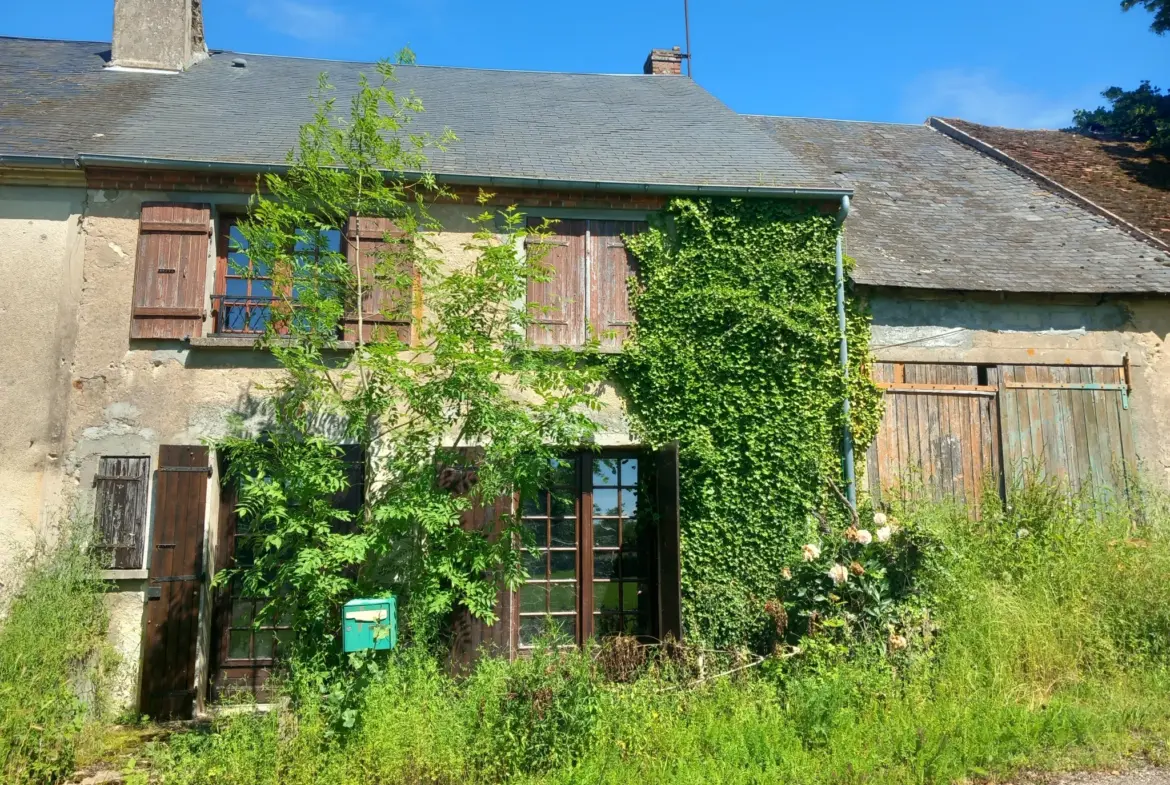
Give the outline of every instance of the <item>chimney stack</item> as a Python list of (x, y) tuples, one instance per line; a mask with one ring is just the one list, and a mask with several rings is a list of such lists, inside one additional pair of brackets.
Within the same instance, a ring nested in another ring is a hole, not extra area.
[(644, 73), (656, 75), (682, 75), (682, 61), (685, 56), (681, 51), (680, 47), (676, 46), (671, 49), (652, 49), (644, 64)]
[(202, 0), (115, 0), (111, 66), (127, 68), (182, 71), (207, 57), (201, 9)]

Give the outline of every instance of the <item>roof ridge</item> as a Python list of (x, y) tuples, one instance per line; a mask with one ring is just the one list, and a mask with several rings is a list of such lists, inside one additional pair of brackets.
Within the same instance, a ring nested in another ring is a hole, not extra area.
[(933, 116), (927, 120), (929, 127), (996, 160), (1019, 173), (1032, 179), (1082, 207), (1116, 224), (1124, 231), (1137, 239), (1153, 244), (1160, 251), (1170, 250), (1170, 245), (1101, 205), (1026, 164), (1000, 149), (964, 131), (941, 118)]

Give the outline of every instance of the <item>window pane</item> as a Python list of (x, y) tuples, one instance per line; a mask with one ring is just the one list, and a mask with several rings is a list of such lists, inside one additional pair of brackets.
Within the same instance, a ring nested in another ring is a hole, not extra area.
[(576, 551), (553, 551), (551, 554), (551, 578), (556, 579), (570, 579), (576, 577)]
[(595, 458), (593, 464), (593, 486), (616, 486), (618, 483), (618, 460), (609, 458)]
[(599, 611), (619, 611), (621, 607), (619, 595), (619, 584), (616, 582), (594, 581), (594, 608)]
[(252, 630), (232, 630), (229, 634), (229, 645), (228, 657), (232, 659), (248, 659), (251, 657), (250, 650)]
[(252, 621), (252, 603), (248, 601), (243, 601), (237, 600), (232, 603), (231, 627), (246, 627), (250, 625)]
[(593, 514), (596, 516), (617, 516), (619, 511), (618, 502), (618, 491), (615, 487), (614, 489), (594, 489), (593, 494)]
[(551, 484), (557, 487), (573, 489), (577, 488), (577, 483), (575, 479), (576, 469), (576, 463), (575, 459), (553, 459), (550, 461), (551, 477)]
[(553, 546), (576, 547), (576, 522), (574, 518), (563, 518), (551, 520), (552, 538)]
[(573, 583), (555, 583), (550, 585), (550, 589), (549, 594), (551, 611), (566, 611), (570, 612), (576, 610), (576, 585)]
[(537, 519), (533, 520), (523, 520), (523, 526), (524, 530), (530, 533), (534, 539), (535, 546), (539, 547), (543, 547), (547, 546), (547, 522), (543, 519)]
[(636, 490), (631, 488), (623, 488), (621, 491), (621, 510), (623, 516), (631, 517), (636, 515), (638, 498)]
[(272, 658), (274, 651), (274, 633), (270, 630), (260, 630), (255, 633), (255, 659), (267, 659)]
[(337, 229), (329, 229), (323, 232), (323, 248), (327, 249), (334, 252), (339, 252), (341, 247), (341, 232)]
[(575, 516), (576, 512), (575, 505), (575, 494), (564, 490), (560, 490), (550, 494), (550, 513), (553, 517), (568, 516)]
[(272, 296), (272, 290), (271, 281), (267, 279), (255, 278), (251, 280), (252, 289), (250, 294), (255, 297), (268, 297)]
[(636, 458), (621, 459), (620, 466), (621, 484), (624, 486), (633, 486), (637, 484), (638, 462)]
[(636, 547), (640, 538), (642, 528), (638, 518), (625, 518), (622, 523), (622, 532), (623, 546), (627, 548)]
[(618, 614), (602, 613), (594, 615), (594, 625), (595, 633), (599, 636), (605, 636), (617, 634), (622, 631), (621, 616)]
[(247, 249), (248, 245), (248, 242), (240, 231), (238, 226), (234, 224), (229, 228), (229, 248), (233, 248), (238, 247)]
[(542, 516), (546, 514), (547, 497), (547, 493), (542, 492), (534, 496), (524, 498), (522, 504), (522, 514), (526, 516)]
[(541, 583), (539, 584), (528, 584), (521, 587), (520, 592), (520, 611), (523, 613), (544, 613), (546, 610), (546, 602), (547, 588), (545, 584)]
[(574, 615), (558, 616), (524, 616), (520, 617), (519, 644), (525, 646), (530, 646), (552, 626), (560, 629), (562, 633), (570, 639), (575, 639), (576, 633), (576, 619)]
[(609, 519), (599, 518), (594, 520), (594, 545), (597, 547), (617, 547), (619, 543), (618, 540), (618, 533), (619, 521), (616, 519)]
[(647, 587), (643, 585), (634, 583), (623, 583), (622, 596), (622, 606), (627, 611), (636, 611), (640, 606), (641, 597), (645, 595)]
[(623, 579), (640, 578), (645, 576), (643, 575), (644, 569), (638, 552), (634, 551), (627, 551), (622, 553), (622, 575)]
[(523, 565), (530, 578), (544, 578), (546, 574), (546, 552), (532, 551), (526, 550), (523, 557)]
[(247, 293), (247, 280), (242, 278), (227, 278), (225, 282), (225, 294), (233, 296), (245, 296)]
[(594, 577), (608, 579), (610, 578), (617, 579), (617, 552), (594, 551)]

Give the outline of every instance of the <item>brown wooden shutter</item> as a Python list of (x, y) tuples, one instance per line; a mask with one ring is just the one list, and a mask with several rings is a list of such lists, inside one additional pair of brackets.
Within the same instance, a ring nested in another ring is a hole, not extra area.
[(100, 565), (105, 569), (142, 569), (144, 559), (144, 544), (150, 459), (146, 457), (101, 457), (94, 481), (96, 491), (95, 512), (96, 546)]
[(206, 204), (143, 203), (140, 220), (130, 337), (137, 339), (180, 339), (201, 335), (204, 310), (206, 269), (210, 232), (210, 206)]
[[(586, 252), (585, 241), (587, 222), (579, 220), (565, 220), (553, 225), (554, 235), (542, 239), (530, 238), (526, 245), (530, 248), (539, 247), (545, 251), (540, 263), (550, 268), (552, 277), (547, 281), (529, 280), (527, 287), (527, 301), (533, 321), (527, 328), (527, 340), (534, 345), (555, 346), (572, 346), (582, 344), (585, 339), (586, 295), (585, 266)], [(529, 219), (529, 226), (540, 226), (542, 219)]]
[(191, 716), (194, 707), (196, 652), (201, 585), (204, 579), (203, 568), (204, 525), (209, 468), (207, 446), (160, 446), (159, 463), (147, 598), (147, 613), (140, 703), (143, 712), (154, 718)]
[(628, 279), (638, 276), (637, 262), (627, 249), (623, 237), (645, 231), (647, 226), (645, 222), (619, 221), (590, 221), (590, 260), (589, 317), (593, 332), (599, 338), (602, 350), (619, 350), (627, 337), (634, 318), (630, 304)]
[[(395, 333), (402, 342), (410, 343), (412, 339), (412, 319), (421, 319), (421, 285), (410, 254), (409, 240), (390, 218), (352, 216), (349, 220), (345, 234), (347, 256), (352, 270), (361, 275), (363, 293), (361, 306), (363, 341), (386, 340)], [(401, 289), (386, 271), (387, 264), (384, 260), (389, 252), (399, 258), (398, 268), (399, 274), (409, 274), (414, 282), (410, 289)], [(358, 323), (357, 306), (353, 305), (343, 317), (343, 339), (350, 341), (357, 340)]]
[[(496, 655), (511, 656), (515, 649), (515, 594), (502, 586), (498, 590), (495, 609), (498, 618), (494, 624), (489, 625), (474, 617), (464, 608), (457, 609), (452, 620), (452, 642), (448, 666), (455, 673), (468, 671), (482, 651)], [(509, 522), (514, 508), (514, 496), (506, 493), (487, 503), (479, 503), (462, 513), (461, 524), (465, 530), (488, 530), (490, 539), (497, 538)], [(468, 468), (473, 467), (480, 448), (469, 447), (460, 450), (467, 458), (464, 466), (455, 469), (465, 475)], [(452, 477), (454, 487), (463, 488), (470, 482), (474, 493), (474, 478), (462, 482), (460, 477)]]
[(679, 446), (676, 441), (661, 448), (657, 456), (657, 495), (658, 513), (657, 547), (659, 615), (659, 637), (664, 638), (668, 633), (681, 641), (683, 635), (681, 600), (681, 562), (679, 464)]

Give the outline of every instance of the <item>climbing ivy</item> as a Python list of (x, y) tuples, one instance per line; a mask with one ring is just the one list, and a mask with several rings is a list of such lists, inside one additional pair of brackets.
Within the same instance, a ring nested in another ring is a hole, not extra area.
[[(839, 335), (835, 295), (836, 218), (812, 203), (787, 200), (687, 199), (673, 199), (657, 226), (627, 242), (640, 263), (642, 282), (632, 295), (638, 318), (631, 341), (614, 363), (614, 373), (623, 387), (634, 430), (647, 442), (657, 444), (676, 439), (680, 442), (684, 613), (689, 635), (717, 646), (758, 644), (765, 634), (764, 602), (778, 595), (783, 565), (792, 561), (819, 518), (839, 517), (845, 512), (832, 486), (841, 487), (842, 404), (845, 386), (839, 363)], [(880, 418), (880, 396), (863, 368), (869, 341), (869, 320), (862, 307), (850, 297), (848, 316), (853, 434), (860, 450), (871, 440)]]

